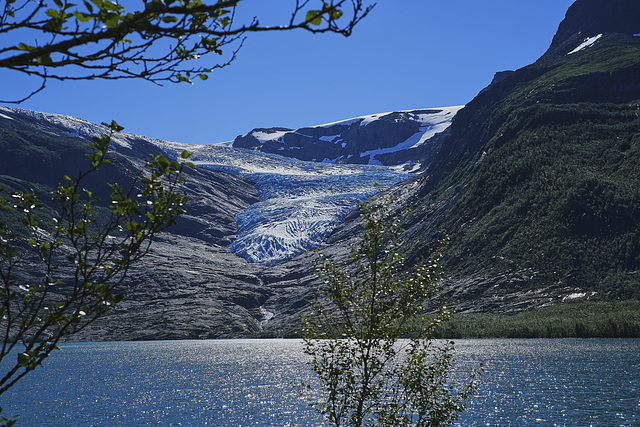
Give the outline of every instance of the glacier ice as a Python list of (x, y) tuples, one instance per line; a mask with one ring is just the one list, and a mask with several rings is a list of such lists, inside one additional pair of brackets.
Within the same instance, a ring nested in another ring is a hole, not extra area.
[(237, 215), (238, 237), (229, 248), (232, 252), (252, 262), (274, 265), (307, 251), (318, 247), (339, 221), (360, 202), (379, 191), (408, 178), (408, 174), (388, 167), (376, 166), (308, 162), (249, 150), (235, 149), (213, 145), (190, 145), (165, 143), (164, 150), (176, 154), (187, 148), (192, 154), (191, 161), (199, 167), (225, 171), (246, 177), (254, 182), (259, 190), (260, 201)]

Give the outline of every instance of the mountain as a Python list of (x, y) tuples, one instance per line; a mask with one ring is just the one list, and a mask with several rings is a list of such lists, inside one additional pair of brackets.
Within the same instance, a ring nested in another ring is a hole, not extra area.
[(244, 148), (303, 160), (336, 163), (366, 164), (391, 166), (407, 163), (428, 162), (439, 147), (440, 138), (445, 134), (454, 116), (463, 106), (403, 111), (370, 115), (317, 126), (306, 127), (295, 130), (283, 128), (259, 128), (236, 138), (230, 146), (237, 148)]
[[(360, 219), (356, 204), (371, 196), (387, 198), (406, 231), (403, 242), (408, 264), (426, 255), (444, 231), (451, 239), (445, 253), (446, 278), (442, 289), (450, 304), (465, 312), (509, 313), (570, 301), (640, 299), (640, 65), (640, 9), (630, 0), (578, 0), (570, 7), (547, 52), (533, 64), (514, 71), (498, 72), (492, 82), (464, 107), (435, 108), (378, 114), (295, 130), (279, 128), (256, 129), (235, 139), (230, 147), (186, 145), (122, 133), (114, 139), (113, 164), (91, 183), (98, 195), (106, 195), (105, 181), (127, 182), (151, 152), (174, 156), (187, 147), (198, 167), (187, 174), (187, 189), (193, 199), (180, 223), (156, 241), (153, 252), (133, 272), (123, 289), (126, 299), (78, 339), (163, 339), (235, 337), (264, 333), (279, 335), (296, 329), (316, 286), (313, 247), (338, 260), (348, 261), (351, 245), (358, 242)], [(43, 200), (65, 173), (75, 173), (83, 162), (89, 138), (102, 132), (99, 127), (75, 118), (4, 108), (0, 112), (0, 185), (6, 189), (33, 189)], [(11, 221), (3, 211), (0, 220)]]
[(640, 33), (640, 13), (637, 1), (633, 0), (615, 0), (611, 2), (607, 2), (600, 0), (579, 0), (570, 6), (565, 18), (560, 24), (552, 42), (548, 53), (556, 53), (560, 55), (567, 52), (571, 52), (579, 47), (586, 41), (592, 40), (599, 35), (620, 39), (632, 37)]
[[(192, 199), (177, 224), (155, 241), (152, 252), (131, 273), (121, 291), (128, 297), (103, 320), (77, 337), (83, 339), (163, 339), (231, 337), (259, 333), (272, 314), (263, 307), (268, 299), (299, 302), (295, 297), (297, 291), (284, 286), (272, 288), (265, 285), (262, 278), (266, 269), (275, 277), (289, 276), (289, 269), (271, 267), (316, 247), (356, 204), (379, 191), (408, 178), (407, 173), (383, 166), (315, 163), (248, 150), (209, 145), (199, 146), (156, 140), (122, 132), (112, 138), (111, 165), (106, 166), (86, 185), (100, 198), (108, 201), (111, 190), (105, 183), (117, 182), (125, 188), (150, 154), (162, 153), (176, 159), (184, 149), (191, 151), (196, 168), (186, 172), (186, 191)], [(101, 135), (105, 128), (73, 117), (0, 107), (0, 185), (6, 193), (15, 190), (34, 190), (48, 207), (45, 216), (55, 207), (49, 196), (65, 174), (73, 176), (88, 165), (85, 158), (92, 137)], [(19, 219), (0, 211), (0, 220), (14, 229), (19, 229)], [(25, 268), (23, 279), (30, 280), (29, 271), (36, 268)]]
[[(444, 256), (448, 277), (443, 288), (449, 302), (463, 311), (512, 312), (571, 300), (640, 298), (640, 163), (640, 36), (640, 8), (637, 1), (604, 1), (578, 0), (570, 7), (548, 52), (533, 64), (512, 72), (501, 73), (455, 116), (435, 155), (419, 176), (386, 192), (404, 222), (409, 262), (429, 253), (427, 249), (446, 232), (451, 239)], [(329, 238), (322, 250), (343, 258), (359, 220), (354, 214), (351, 223), (345, 221)]]
[[(640, 178), (636, 172), (640, 164), (640, 101), (640, 37), (631, 34), (640, 34), (640, 7), (625, 0), (603, 2), (578, 0), (569, 9), (547, 54), (533, 64), (508, 75), (483, 91), (457, 115), (439, 154), (410, 196), (418, 199), (411, 222), (412, 233), (425, 236), (444, 229), (450, 234), (452, 243), (448, 255), (448, 268), (451, 274), (450, 295), (468, 310), (475, 310), (473, 299), (487, 301), (486, 309), (505, 311), (548, 304), (576, 295), (586, 298), (611, 299), (640, 297)], [(429, 229), (420, 225), (421, 219), (438, 215), (437, 225)]]

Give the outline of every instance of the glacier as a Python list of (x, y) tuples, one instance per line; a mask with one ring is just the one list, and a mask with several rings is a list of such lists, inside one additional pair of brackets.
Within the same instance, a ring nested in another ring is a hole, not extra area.
[(302, 253), (317, 248), (343, 217), (360, 202), (380, 191), (409, 178), (409, 174), (390, 167), (367, 165), (332, 164), (303, 161), (255, 151), (212, 145), (192, 145), (164, 142), (162, 147), (172, 158), (185, 149), (191, 153), (191, 160), (197, 167), (224, 171), (245, 177), (254, 182), (259, 192), (261, 200), (236, 216), (238, 228), (237, 238), (229, 248), (233, 253), (251, 262), (257, 262), (267, 265), (275, 265)]

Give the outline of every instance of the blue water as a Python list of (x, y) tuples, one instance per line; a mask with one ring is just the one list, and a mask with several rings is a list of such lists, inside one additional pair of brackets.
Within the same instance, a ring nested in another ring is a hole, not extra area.
[[(321, 421), (298, 395), (291, 381), (313, 379), (298, 340), (231, 340), (226, 341), (203, 341), (80, 343), (65, 344), (46, 361), (44, 366), (29, 375), (0, 399), (4, 416), (19, 414), (19, 426), (128, 426), (153, 425), (280, 426), (321, 426)], [(461, 371), (484, 362), (485, 370), (480, 387), (460, 421), (460, 426), (640, 426), (640, 340), (458, 340), (455, 346)]]

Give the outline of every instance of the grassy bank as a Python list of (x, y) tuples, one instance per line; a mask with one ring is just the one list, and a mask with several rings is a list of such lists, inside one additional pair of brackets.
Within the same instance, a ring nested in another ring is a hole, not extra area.
[(640, 338), (640, 301), (636, 300), (618, 302), (598, 302), (564, 303), (542, 308), (529, 310), (511, 315), (461, 313), (455, 315), (452, 319), (441, 326), (437, 332), (438, 337), (447, 338), (560, 338), (592, 338), (597, 337)]
[[(468, 338), (640, 338), (640, 300), (629, 300), (625, 301), (593, 302), (563, 303), (547, 307), (529, 310), (514, 314), (464, 313), (455, 314), (453, 318), (440, 326), (436, 332), (436, 337), (453, 339)], [(303, 335), (300, 330), (284, 331), (272, 330), (253, 335), (252, 338), (299, 338)]]

